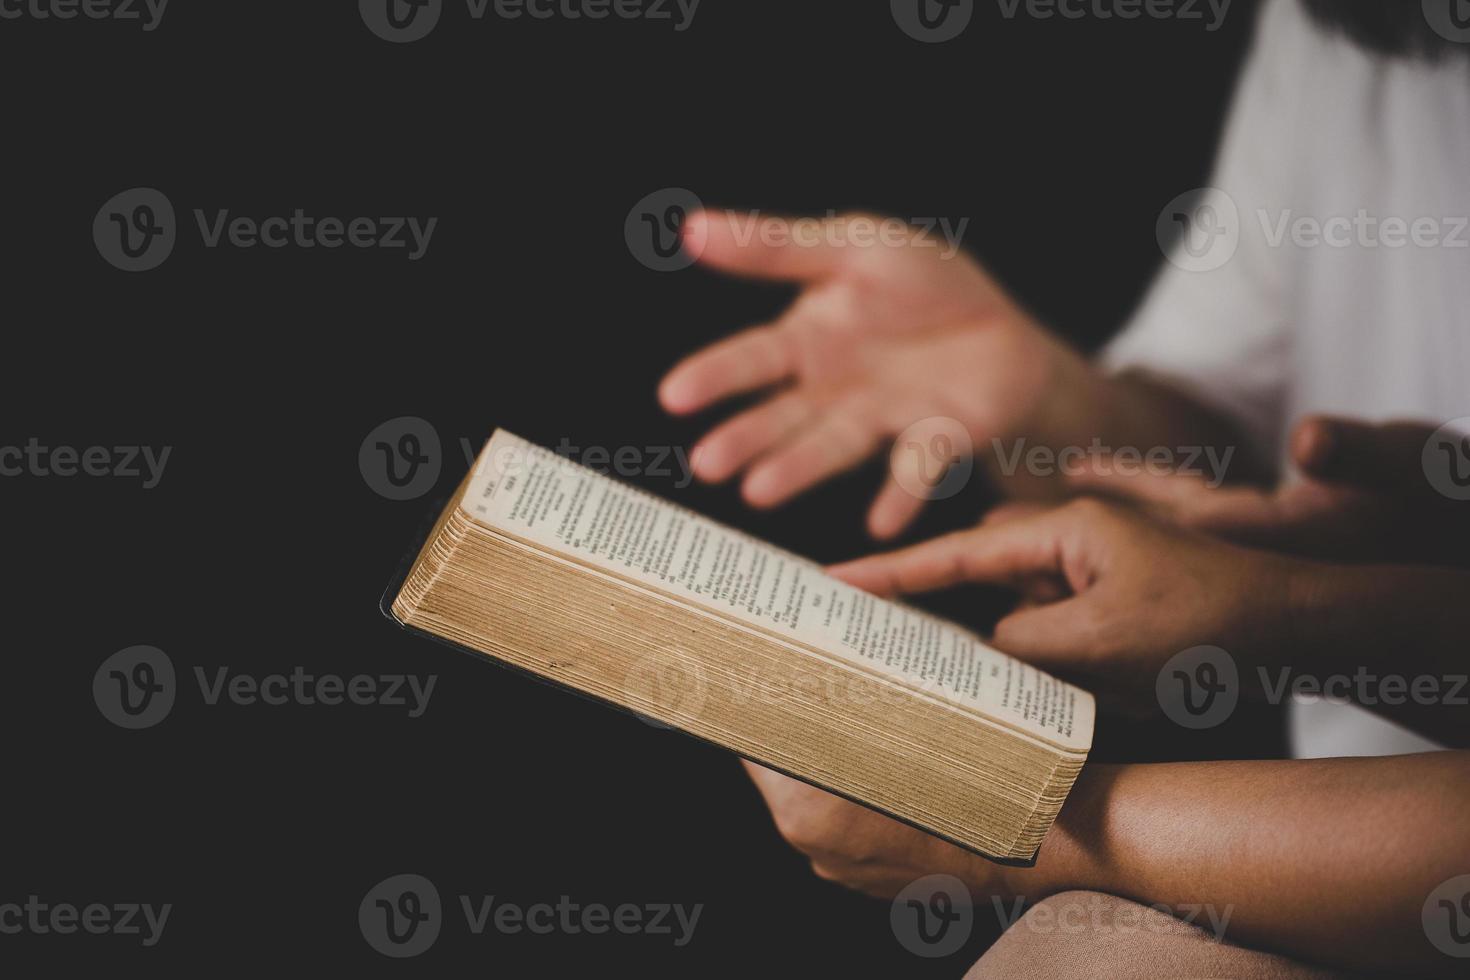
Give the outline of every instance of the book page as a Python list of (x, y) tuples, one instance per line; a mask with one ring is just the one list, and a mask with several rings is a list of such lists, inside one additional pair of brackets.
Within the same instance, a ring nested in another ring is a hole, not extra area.
[(578, 464), (499, 429), (481, 455), (460, 506), (471, 518), (509, 536), (635, 582), (886, 677), (963, 708), (971, 709), (1060, 747), (1081, 751), (1090, 747), (1095, 712), (1092, 695), (991, 648), (970, 631), (918, 610), (867, 594), (828, 575), (817, 564)]

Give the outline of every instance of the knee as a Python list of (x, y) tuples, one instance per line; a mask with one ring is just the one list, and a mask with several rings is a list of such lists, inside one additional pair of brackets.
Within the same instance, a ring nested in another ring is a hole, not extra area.
[(1090, 891), (1068, 891), (1054, 895), (1034, 904), (1010, 926), (967, 975), (965, 980), (988, 980), (1034, 976), (1063, 977), (1103, 975), (1148, 975), (1132, 972), (1150, 957), (1151, 940), (1192, 938), (1199, 930), (1165, 913), (1115, 896)]

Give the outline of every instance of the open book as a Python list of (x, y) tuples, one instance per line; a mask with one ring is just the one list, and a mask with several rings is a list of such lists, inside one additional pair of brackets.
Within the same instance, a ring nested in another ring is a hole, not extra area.
[(965, 629), (905, 605), (873, 597), (825, 574), (821, 566), (585, 468), (502, 430), (494, 434), (385, 607), (402, 624), (728, 748), (744, 757), (822, 787), (1002, 862), (1031, 863), (1086, 758), (1095, 724), (1093, 696), (1001, 653)]

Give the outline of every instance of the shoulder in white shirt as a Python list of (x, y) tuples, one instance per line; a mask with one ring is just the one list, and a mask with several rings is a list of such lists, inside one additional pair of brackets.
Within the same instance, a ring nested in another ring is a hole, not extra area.
[[(1284, 433), (1303, 414), (1324, 412), (1375, 420), (1416, 418), (1435, 423), (1470, 415), (1470, 53), (1434, 62), (1375, 55), (1321, 29), (1295, 0), (1268, 0), (1235, 98), (1209, 192), (1177, 216), (1189, 239), (1173, 251), (1134, 319), (1101, 355), (1111, 370), (1138, 369), (1180, 384), (1206, 403), (1235, 419), (1264, 454), (1280, 458)], [(1293, 705), (1292, 748), (1299, 757), (1393, 754), (1437, 746), (1356, 706), (1322, 703)]]

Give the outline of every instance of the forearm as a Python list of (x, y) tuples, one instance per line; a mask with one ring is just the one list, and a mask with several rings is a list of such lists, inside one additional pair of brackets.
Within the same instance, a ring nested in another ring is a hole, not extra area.
[(1300, 694), (1350, 700), (1456, 747), (1470, 746), (1470, 659), (1463, 639), (1470, 634), (1470, 573), (1425, 567), (1395, 566), (1340, 566), (1295, 562), (1290, 588), (1290, 622), (1286, 624), (1289, 647), (1276, 652), (1271, 666), (1255, 665), (1257, 678), (1281, 696)]
[(1229, 915), (1226, 939), (1251, 947), (1274, 950), (1309, 960), (1354, 968), (1412, 968), (1449, 975), (1458, 965), (1427, 942), (1419, 917), (1426, 898), (1441, 881), (1470, 871), (1470, 754), (1436, 753), (1394, 758), (1267, 762), (1231, 762), (1088, 767), (1075, 787), (1033, 870), (1008, 872), (1007, 886), (1031, 899), (1074, 888), (1095, 890), (1169, 907), (1212, 906), (1218, 916)]
[[(1136, 452), (1141, 462), (1160, 449), (1178, 462), (1198, 447), (1197, 460), (1208, 450), (1211, 459), (1223, 461), (1232, 479), (1253, 479), (1264, 475), (1264, 466), (1232, 423), (1180, 390), (1136, 373), (1109, 374), (1059, 342), (1053, 353), (1046, 396), (1020, 423), (1013, 439), (1025, 438), (1028, 450), (1038, 447), (1048, 450), (1057, 470), (1070, 458), (1076, 461), (1078, 450), (1090, 461), (1093, 453)], [(1059, 481), (1029, 472), (1033, 467), (1012, 467), (1008, 474), (991, 459), (992, 474), (1009, 495), (1027, 497), (1056, 495)]]

